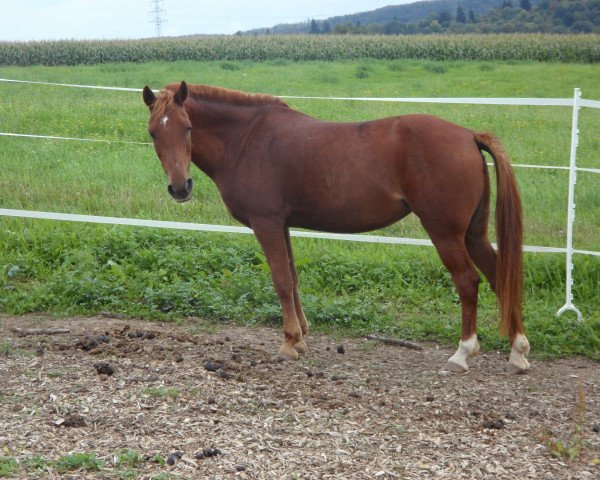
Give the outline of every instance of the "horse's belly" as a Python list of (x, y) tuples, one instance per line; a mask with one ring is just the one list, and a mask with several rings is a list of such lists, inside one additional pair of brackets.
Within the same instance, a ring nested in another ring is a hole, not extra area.
[(409, 214), (411, 209), (401, 195), (381, 195), (367, 199), (358, 199), (352, 203), (341, 202), (324, 203), (312, 208), (300, 208), (293, 212), (288, 219), (288, 226), (338, 233), (355, 233), (373, 230), (387, 226), (399, 220)]

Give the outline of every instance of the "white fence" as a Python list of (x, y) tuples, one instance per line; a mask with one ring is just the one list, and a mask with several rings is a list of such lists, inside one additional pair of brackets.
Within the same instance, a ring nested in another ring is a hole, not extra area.
[[(575, 219), (575, 205), (574, 200), (577, 172), (600, 173), (600, 169), (576, 167), (576, 158), (579, 134), (578, 123), (578, 115), (581, 107), (600, 108), (600, 101), (582, 99), (580, 90), (576, 87), (573, 99), (563, 98), (379, 98), (292, 96), (281, 96), (290, 99), (343, 100), (365, 101), (461, 104), (537, 106), (559, 106), (572, 108), (572, 123), (570, 157), (569, 166), (551, 166), (514, 164), (518, 168), (529, 168), (569, 170), (569, 183), (567, 213), (567, 239), (565, 248), (534, 246), (524, 246), (524, 251), (547, 253), (566, 253), (566, 277), (565, 281), (566, 299), (565, 304), (557, 311), (558, 316), (568, 310), (574, 311), (580, 321), (583, 316), (573, 303), (572, 254), (600, 256), (600, 252), (573, 249), (573, 226)], [(201, 231), (251, 234), (252, 230), (242, 227), (150, 220), (23, 210), (0, 208), (0, 216), (119, 225), (124, 225)], [(290, 235), (298, 237), (328, 239), (359, 242), (432, 246), (430, 240), (368, 235), (349, 235), (293, 230)], [(0, 132), (0, 136), (47, 139), (57, 139), (71, 141), (150, 145), (150, 143), (40, 135), (14, 132)], [(140, 93), (142, 89), (27, 81), (1, 78), (0, 82), (4, 82), (74, 88), (136, 92)]]

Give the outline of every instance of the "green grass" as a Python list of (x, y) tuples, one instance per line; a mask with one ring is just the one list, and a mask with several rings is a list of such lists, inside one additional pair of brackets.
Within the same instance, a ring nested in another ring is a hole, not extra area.
[[(10, 313), (45, 311), (58, 315), (95, 313), (106, 310), (147, 317), (177, 319), (187, 316), (252, 323), (279, 323), (279, 308), (256, 241), (251, 237), (176, 232), (0, 218), (0, 311)], [(291, 95), (377, 96), (381, 97), (478, 96), (571, 97), (573, 86), (581, 87), (585, 98), (600, 99), (599, 65), (514, 62), (443, 62), (408, 60), (379, 61), (362, 59), (358, 62), (227, 62), (188, 62), (137, 64), (109, 64), (81, 67), (0, 67), (0, 77), (74, 83), (140, 87), (146, 84), (156, 87), (182, 79), (249, 91)], [(295, 239), (305, 309), (314, 328), (356, 334), (371, 331), (454, 344), (460, 332), (458, 299), (448, 275), (432, 249)], [(197, 170), (193, 171), (196, 199), (180, 206), (168, 198), (164, 176), (151, 146), (0, 138), (0, 207), (234, 225), (211, 182)], [(318, 100), (289, 100), (290, 105), (316, 117), (331, 120), (356, 121), (414, 112), (432, 113), (473, 129), (494, 131), (501, 138), (514, 163), (568, 165), (571, 111), (567, 108), (337, 102)], [(0, 131), (147, 142), (147, 113), (139, 94), (7, 84), (0, 84), (2, 103)], [(575, 302), (585, 315), (584, 323), (575, 323), (570, 313), (556, 320), (555, 313), (564, 302), (564, 255), (526, 254), (525, 318), (534, 353), (550, 357), (577, 353), (600, 359), (598, 296), (600, 289), (600, 263), (597, 257), (575, 256)], [(518, 169), (517, 176), (522, 190), (526, 221), (526, 244), (564, 247), (568, 177), (564, 171)], [(600, 250), (600, 216), (597, 189), (598, 175), (582, 173), (577, 177), (575, 243), (577, 249)], [(599, 110), (581, 109), (578, 165), (600, 169)], [(506, 342), (497, 336), (495, 299), (486, 284), (481, 288), (480, 329), (484, 349), (506, 349)], [(427, 238), (416, 218), (412, 216), (376, 234)]]
[(104, 460), (98, 459), (94, 453), (74, 453), (62, 456), (52, 463), (57, 472), (62, 474), (74, 471), (97, 471), (106, 466), (106, 462)]
[(181, 394), (181, 390), (176, 388), (154, 387), (147, 387), (142, 390), (142, 394), (152, 397), (160, 398), (164, 398), (166, 397), (174, 399), (178, 398)]
[(13, 477), (20, 471), (20, 467), (18, 463), (13, 458), (7, 457), (0, 457), (0, 478), (6, 478)]

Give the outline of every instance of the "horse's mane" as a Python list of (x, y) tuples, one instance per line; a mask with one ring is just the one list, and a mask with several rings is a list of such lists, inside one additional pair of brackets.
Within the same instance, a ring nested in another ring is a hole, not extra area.
[[(279, 98), (271, 95), (261, 94), (249, 94), (244, 92), (206, 85), (188, 85), (189, 97), (196, 99), (238, 106), (261, 106), (274, 105), (287, 106), (287, 104)], [(177, 83), (167, 85), (158, 96), (154, 106), (154, 114), (159, 115), (173, 107), (174, 95), (181, 86)]]

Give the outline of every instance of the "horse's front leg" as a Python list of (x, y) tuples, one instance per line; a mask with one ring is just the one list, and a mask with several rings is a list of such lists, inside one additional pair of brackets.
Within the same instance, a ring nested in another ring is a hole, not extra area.
[(289, 261), (289, 256), (286, 239), (286, 230), (282, 223), (263, 219), (256, 219), (250, 224), (265, 254), (271, 271), (272, 280), (281, 305), (285, 337), (278, 356), (285, 359), (298, 359), (298, 351), (304, 351), (306, 347), (303, 340), (294, 300), (294, 284)]

